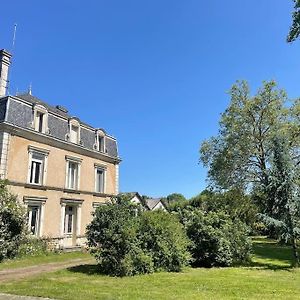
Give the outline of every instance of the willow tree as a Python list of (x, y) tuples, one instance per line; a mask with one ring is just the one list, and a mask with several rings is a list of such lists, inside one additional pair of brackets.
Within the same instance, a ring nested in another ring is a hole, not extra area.
[[(247, 81), (238, 81), (232, 87), (229, 92), (231, 100), (229, 106), (221, 116), (219, 132), (217, 136), (212, 137), (202, 143), (200, 150), (200, 159), (204, 165), (208, 168), (208, 176), (210, 184), (214, 187), (227, 190), (233, 188), (242, 189), (246, 191), (253, 189), (269, 186), (269, 172), (270, 160), (272, 152), (272, 141), (275, 134), (282, 132), (289, 141), (290, 147), (296, 149), (299, 142), (299, 102), (295, 101), (293, 106), (287, 105), (288, 98), (286, 92), (278, 87), (274, 81), (263, 82), (262, 86), (253, 97), (251, 94)], [(297, 159), (297, 150), (295, 150), (295, 159)]]

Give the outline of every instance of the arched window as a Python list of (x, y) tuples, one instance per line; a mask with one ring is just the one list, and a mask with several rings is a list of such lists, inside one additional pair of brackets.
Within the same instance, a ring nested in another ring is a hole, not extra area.
[(69, 120), (69, 141), (73, 143), (78, 144), (80, 143), (80, 124), (78, 120), (74, 118), (73, 118)]
[(105, 131), (102, 129), (97, 129), (96, 132), (96, 137), (95, 146), (97, 147), (95, 147), (97, 151), (101, 152), (105, 152)]

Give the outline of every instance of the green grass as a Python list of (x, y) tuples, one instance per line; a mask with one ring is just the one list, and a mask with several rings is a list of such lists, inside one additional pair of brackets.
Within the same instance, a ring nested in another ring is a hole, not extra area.
[(0, 264), (0, 270), (8, 269), (12, 269), (32, 266), (40, 264), (65, 262), (69, 260), (82, 258), (83, 259), (92, 257), (87, 253), (77, 252), (71, 252), (69, 253), (50, 253), (46, 255), (30, 256), (23, 257), (18, 259), (7, 260), (1, 263)]
[(251, 265), (246, 267), (220, 268), (207, 269), (203, 268), (195, 269), (188, 268), (180, 273), (169, 273), (165, 272), (147, 275), (123, 278), (110, 277), (97, 274), (97, 267), (93, 265), (75, 267), (53, 273), (43, 274), (36, 277), (18, 281), (14, 281), (0, 285), (0, 291), (14, 294), (50, 297), (57, 299), (128, 299), (132, 300), (137, 299), (248, 299), (300, 299), (300, 270), (290, 268), (291, 262), (291, 252), (290, 248), (278, 245), (273, 241), (260, 238), (255, 240), (253, 257)]

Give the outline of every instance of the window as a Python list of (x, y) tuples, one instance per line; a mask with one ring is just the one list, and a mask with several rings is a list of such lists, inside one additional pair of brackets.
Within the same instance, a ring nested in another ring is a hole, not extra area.
[(39, 228), (40, 210), (40, 206), (35, 206), (29, 205), (28, 208), (27, 216), (28, 228), (29, 232), (34, 235), (37, 236), (39, 235)]
[(96, 129), (96, 150), (101, 152), (105, 152), (105, 133), (102, 129), (98, 129), (97, 131)]
[(67, 205), (65, 209), (65, 213), (64, 228), (64, 233), (67, 234), (72, 234), (74, 230), (74, 220), (75, 208), (73, 206), (69, 206)]
[(79, 189), (80, 169), (81, 159), (74, 157), (72, 157), (66, 156), (67, 165), (66, 168), (66, 188), (69, 189), (75, 190)]
[(32, 156), (31, 164), (30, 177), (30, 183), (35, 184), (41, 185), (43, 181), (43, 170), (44, 160), (44, 156), (37, 153), (33, 153)]
[(105, 191), (105, 174), (106, 170), (105, 167), (99, 166), (95, 166), (95, 192), (100, 193), (104, 193)]
[(69, 122), (69, 138), (70, 142), (78, 144), (80, 143), (80, 125), (78, 121), (74, 119), (71, 119)]
[(46, 108), (40, 105), (36, 105), (35, 107), (34, 105), (34, 122), (33, 126), (35, 130), (42, 133), (46, 133), (48, 130), (47, 125), (48, 127), (48, 114)]
[(47, 198), (43, 197), (36, 197), (24, 196), (24, 202), (26, 206), (27, 204), (27, 222), (28, 230), (31, 234), (36, 236), (38, 237), (42, 236), (43, 230), (44, 209)]
[(38, 185), (44, 185), (45, 181), (46, 173), (46, 165), (47, 159), (49, 152), (48, 150), (40, 149), (30, 146), (29, 147), (29, 168), (28, 179), (28, 183)]
[(67, 164), (69, 164), (68, 169), (68, 188), (73, 189), (77, 189), (78, 181), (78, 163), (72, 162), (71, 161)]

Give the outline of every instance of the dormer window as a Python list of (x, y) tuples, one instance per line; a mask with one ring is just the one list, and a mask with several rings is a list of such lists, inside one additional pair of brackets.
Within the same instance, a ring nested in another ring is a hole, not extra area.
[(34, 119), (33, 124), (34, 130), (43, 133), (47, 133), (48, 129), (48, 114), (47, 109), (43, 106), (39, 105), (35, 105), (34, 108)]
[(97, 130), (96, 131), (96, 150), (100, 152), (105, 152), (105, 132), (103, 130), (99, 129)]
[(70, 141), (71, 142), (77, 144), (81, 143), (80, 142), (80, 124), (77, 120), (73, 119), (72, 118), (69, 122)]

